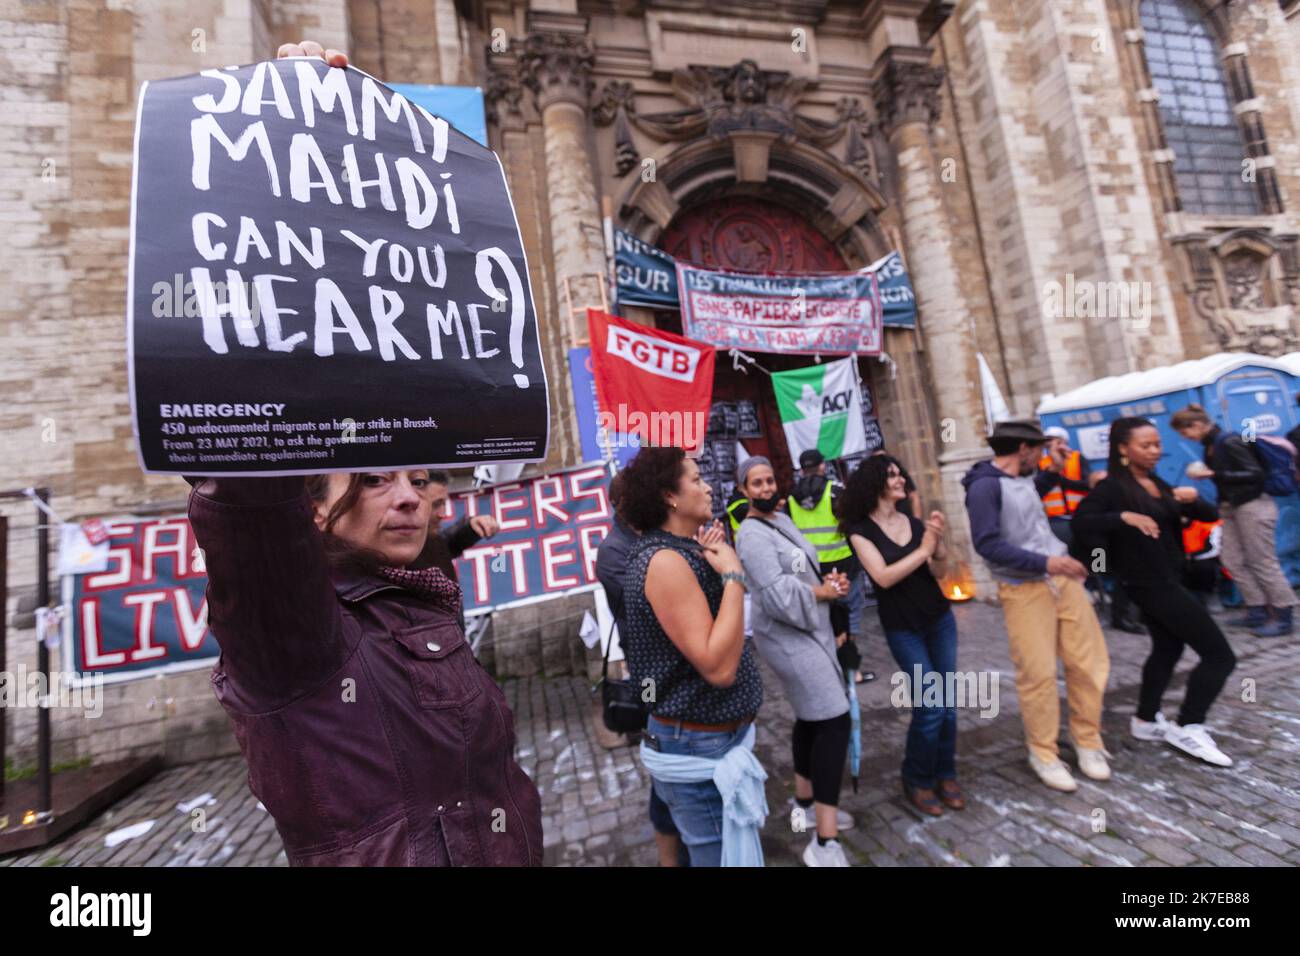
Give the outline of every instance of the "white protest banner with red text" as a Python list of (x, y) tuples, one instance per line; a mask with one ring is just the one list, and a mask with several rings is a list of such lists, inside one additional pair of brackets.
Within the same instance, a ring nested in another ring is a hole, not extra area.
[(793, 275), (787, 276), (734, 273), (700, 269), (677, 262), (677, 269), (684, 332), (693, 338), (718, 348), (789, 354), (879, 354), (882, 347), (882, 306), (876, 275), (869, 269), (851, 273)]
[(601, 425), (609, 435), (637, 435), (641, 445), (678, 446), (691, 453), (698, 450), (705, 434), (712, 395), (715, 352), (711, 346), (672, 333), (644, 326), (593, 309), (588, 311), (594, 377), (599, 398)]

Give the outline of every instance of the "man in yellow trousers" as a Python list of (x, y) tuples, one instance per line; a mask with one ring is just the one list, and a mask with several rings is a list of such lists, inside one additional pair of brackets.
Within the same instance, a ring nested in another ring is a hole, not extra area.
[(963, 478), (974, 549), (985, 561), (996, 580), (1005, 618), (1031, 767), (1049, 788), (1071, 793), (1079, 785), (1059, 756), (1060, 703), (1057, 687), (1057, 660), (1064, 665), (1070, 729), (1081, 773), (1094, 780), (1109, 780), (1110, 770), (1100, 733), (1103, 695), (1110, 667), (1103, 633), (1084, 588), (1087, 569), (1067, 554), (1067, 547), (1052, 532), (1033, 479), (1046, 436), (1034, 421), (999, 422), (988, 439), (995, 457), (976, 464)]

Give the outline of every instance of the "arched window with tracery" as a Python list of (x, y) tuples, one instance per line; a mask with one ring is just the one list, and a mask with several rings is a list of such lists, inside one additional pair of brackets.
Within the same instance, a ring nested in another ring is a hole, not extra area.
[(1189, 213), (1207, 215), (1257, 215), (1262, 210), (1250, 164), (1244, 161), (1267, 150), (1265, 146), (1252, 150), (1234, 113), (1233, 103), (1250, 94), (1240, 90), (1235, 97), (1224, 74), (1220, 47), (1194, 0), (1141, 0), (1140, 19), (1148, 71), (1158, 95), (1158, 112), (1167, 147), (1172, 151), (1174, 176), (1181, 207)]

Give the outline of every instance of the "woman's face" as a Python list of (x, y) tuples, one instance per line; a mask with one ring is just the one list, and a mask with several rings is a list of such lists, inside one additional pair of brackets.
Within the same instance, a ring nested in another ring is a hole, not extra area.
[(1162, 449), (1159, 431), (1153, 426), (1142, 426), (1135, 429), (1130, 433), (1127, 442), (1120, 442), (1120, 451), (1133, 464), (1147, 471), (1153, 470), (1161, 457)]
[[(389, 564), (402, 568), (414, 561), (424, 547), (429, 531), (432, 512), (430, 488), (427, 469), (407, 471), (365, 473), (361, 478), (362, 490), (354, 506), (335, 521), (331, 532), (356, 547), (370, 549), (383, 554)], [(316, 523), (322, 530), (327, 516), (333, 505), (347, 490), (351, 475), (333, 472), (329, 477), (329, 486), (325, 500), (316, 504)]]
[(696, 520), (702, 524), (712, 519), (711, 488), (701, 477), (696, 462), (690, 458), (686, 458), (683, 463), (681, 474), (676, 492), (668, 497), (670, 508), (674, 503), (677, 507), (672, 510), (678, 515)]
[(906, 498), (906, 482), (897, 465), (891, 463), (888, 467), (886, 474), (886, 480), (882, 499), (889, 504)]
[(1194, 422), (1183, 428), (1177, 429), (1182, 436), (1187, 439), (1198, 442), (1202, 440), (1212, 427), (1210, 423), (1206, 422)]
[(742, 490), (751, 504), (757, 499), (767, 500), (771, 498), (777, 494), (777, 484), (773, 470), (770, 466), (759, 464), (750, 468), (746, 475)]

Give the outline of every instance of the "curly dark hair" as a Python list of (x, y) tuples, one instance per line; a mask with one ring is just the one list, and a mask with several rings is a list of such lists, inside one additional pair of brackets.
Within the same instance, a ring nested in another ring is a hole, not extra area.
[(608, 489), (608, 496), (611, 505), (616, 512), (623, 498), (624, 480), (622, 470), (614, 475), (610, 482)]
[(620, 500), (617, 506), (617, 515), (628, 525), (640, 533), (659, 527), (667, 520), (669, 509), (665, 495), (678, 490), (684, 468), (685, 453), (681, 448), (648, 446), (641, 449), (635, 457), (618, 475), (623, 479)]
[(869, 457), (854, 471), (839, 499), (837, 514), (841, 533), (847, 534), (850, 529), (868, 517), (885, 492), (889, 467), (896, 466), (905, 479), (905, 491), (907, 487), (906, 471), (898, 460), (887, 454), (878, 454)]

